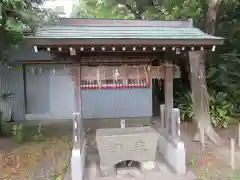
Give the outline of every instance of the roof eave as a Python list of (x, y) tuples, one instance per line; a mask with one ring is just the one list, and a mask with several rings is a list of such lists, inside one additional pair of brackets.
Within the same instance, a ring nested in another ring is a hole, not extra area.
[(25, 37), (26, 42), (31, 45), (42, 46), (80, 46), (101, 45), (144, 45), (156, 45), (163, 46), (161, 45), (170, 46), (184, 46), (182, 45), (189, 46), (203, 46), (216, 45), (220, 45), (224, 44), (224, 40), (223, 38), (209, 39), (86, 39), (66, 38), (46, 38), (30, 37), (29, 36)]

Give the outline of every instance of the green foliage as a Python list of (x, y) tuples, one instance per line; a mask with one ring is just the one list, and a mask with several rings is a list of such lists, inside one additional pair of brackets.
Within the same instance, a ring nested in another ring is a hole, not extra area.
[(6, 137), (11, 137), (12, 135), (12, 124), (13, 123), (9, 122), (2, 121), (2, 135)]
[(41, 141), (43, 136), (41, 132), (40, 130), (39, 132), (39, 125), (37, 124), (19, 124), (13, 123), (12, 126), (12, 136), (16, 141), (20, 143), (24, 143), (30, 141), (37, 141), (35, 142)]
[(156, 1), (148, 0), (110, 0), (81, 0), (74, 10), (72, 16), (77, 17), (88, 17), (105, 18), (112, 19), (110, 18), (133, 19), (155, 19), (160, 20), (160, 19), (164, 20), (187, 19), (198, 19), (202, 16), (203, 12), (203, 3), (196, 0), (169, 0), (171, 1), (165, 0), (154, 0)]
[(4, 134), (3, 133), (3, 122), (2, 113), (0, 111), (0, 135)]
[(52, 177), (53, 180), (62, 180), (64, 175), (67, 171), (70, 165), (69, 162), (70, 164), (70, 160), (66, 160), (61, 163), (63, 164), (59, 164), (62, 166), (57, 170), (56, 170)]
[(189, 92), (185, 92), (180, 94), (179, 95), (176, 101), (176, 104), (177, 102), (179, 109), (180, 107), (181, 116), (181, 120), (186, 121), (192, 121), (193, 118), (194, 120), (194, 112), (192, 100), (191, 93)]
[(8, 101), (8, 100), (13, 98), (14, 94), (15, 93), (11, 92), (10, 88), (9, 90), (5, 91), (0, 94), (0, 100), (3, 101)]
[(23, 125), (22, 124), (18, 125), (14, 124), (12, 129), (12, 133), (13, 137), (16, 141), (21, 143), (22, 142), (25, 140)]
[(239, 170), (235, 170), (237, 171), (234, 171), (232, 177), (231, 176), (229, 180), (240, 180), (240, 171)]
[(63, 122), (56, 122), (48, 124), (49, 123), (44, 124), (38, 121), (30, 120), (29, 121), (25, 121), (13, 122), (5, 123), (6, 128), (7, 126), (7, 130), (6, 135), (7, 133), (8, 137), (12, 137), (15, 140), (20, 143), (30, 142), (33, 141), (38, 142), (46, 140), (47, 138), (51, 138), (53, 137), (71, 134), (72, 130), (70, 126), (69, 126)]
[(192, 168), (195, 168), (197, 163), (196, 164), (196, 160), (192, 159), (194, 158), (189, 157), (187, 163), (188, 166)]
[(59, 172), (55, 172), (52, 177), (51, 179), (54, 180), (62, 180), (62, 177), (60, 173)]
[(204, 17), (200, 17), (204, 14), (203, 12), (203, 8), (201, 3), (198, 2), (200, 1), (194, 0), (182, 0), (176, 1), (173, 0), (169, 1), (163, 1), (157, 5), (150, 7), (148, 7), (146, 11), (142, 14), (145, 18), (146, 19), (168, 20), (185, 19), (200, 19)]
[(44, 1), (45, 0), (3, 0), (0, 4), (1, 9), (0, 14), (0, 23), (1, 25), (6, 31), (11, 32), (23, 32), (23, 30), (29, 29), (33, 30), (39, 26), (39, 24), (41, 24), (45, 22), (54, 15), (50, 10), (44, 9), (42, 5)]
[(76, 6), (73, 11), (72, 14), (73, 17), (85, 18), (88, 17), (94, 18), (117, 19), (134, 19), (134, 16), (130, 14), (129, 15), (128, 9), (125, 8), (125, 6), (119, 6), (119, 3), (116, 1), (107, 1), (109, 2), (94, 0), (84, 0), (79, 2), (79, 5)]
[(230, 124), (238, 121), (236, 119), (240, 117), (238, 113), (236, 111), (236, 103), (235, 105), (232, 101), (228, 100), (228, 95), (227, 93), (219, 92), (218, 93), (214, 91), (211, 94), (209, 104), (210, 102), (210, 112), (212, 124), (216, 127), (218, 127), (217, 126), (226, 128), (228, 124)]
[(0, 3), (0, 38), (1, 36), (0, 43), (0, 59), (1, 63), (6, 64), (8, 58), (5, 51), (12, 47), (16, 47), (21, 41), (24, 33), (30, 33), (35, 32), (36, 29), (43, 24), (47, 23), (55, 19), (56, 15), (51, 11), (43, 8), (42, 4), (44, 0), (2, 0)]
[[(1, 114), (1, 118), (2, 124), (6, 122), (6, 121), (10, 121), (11, 119), (12, 110), (10, 106), (8, 101), (12, 99), (14, 96), (13, 91), (12, 93), (10, 89), (9, 89), (6, 91), (0, 92), (0, 107), (5, 107), (1, 109), (0, 108)], [(0, 130), (1, 132), (1, 128)]]
[[(210, 91), (209, 93), (210, 115), (212, 124), (216, 127), (221, 127), (226, 128), (229, 124), (237, 122), (238, 118), (240, 118), (240, 114), (237, 111), (237, 104), (235, 104), (231, 101), (228, 98), (228, 94), (224, 92), (222, 92)], [(194, 112), (192, 100), (190, 92), (185, 92), (181, 94), (180, 93), (177, 103), (180, 109), (181, 115), (181, 119), (184, 121), (190, 121), (194, 119)]]

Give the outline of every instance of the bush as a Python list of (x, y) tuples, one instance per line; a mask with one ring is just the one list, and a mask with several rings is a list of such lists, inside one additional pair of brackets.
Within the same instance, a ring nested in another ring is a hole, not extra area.
[(39, 141), (43, 140), (42, 129), (41, 124), (29, 124), (25, 122), (24, 123), (12, 122), (3, 122), (2, 125), (2, 135), (7, 137), (11, 137), (15, 140), (20, 143), (22, 143), (30, 141)]
[(4, 121), (3, 117), (2, 116), (2, 112), (0, 112), (0, 135), (3, 136), (7, 136), (8, 137), (12, 135), (12, 126), (10, 122), (8, 122)]
[(11, 137), (12, 135), (12, 123), (10, 122), (3, 122), (2, 125), (2, 135), (7, 137)]
[(18, 142), (21, 143), (32, 141), (37, 141), (37, 142), (45, 140), (46, 138), (57, 137), (58, 137), (65, 134), (72, 135), (72, 124), (67, 122), (61, 123), (58, 122), (41, 124), (41, 122), (39, 121), (25, 121), (21, 122), (15, 122), (10, 124), (11, 126), (11, 132), (12, 137)]
[(12, 135), (15, 140), (20, 143), (28, 142), (29, 141), (41, 141), (42, 139), (41, 125), (39, 124), (28, 124), (23, 123), (17, 124), (19, 123), (14, 123), (12, 126)]
[(3, 122), (2, 127), (2, 134), (7, 137), (11, 137), (19, 143), (23, 143), (31, 141), (37, 141), (37, 142), (45, 140), (46, 138), (57, 137), (61, 136), (62, 135), (72, 135), (72, 126), (71, 122), (58, 122), (50, 123), (52, 122), (41, 124), (41, 121), (17, 121), (15, 122)]
[(2, 113), (0, 111), (0, 135), (4, 134), (3, 133), (3, 126), (2, 128), (3, 122), (2, 117)]
[(219, 92), (218, 93), (214, 91), (213, 91), (209, 99), (210, 107), (210, 112), (212, 124), (216, 127), (222, 127), (226, 128), (228, 124), (230, 124), (238, 121), (237, 120), (237, 119), (239, 116), (236, 110), (236, 105), (228, 99), (228, 95), (227, 93)]
[[(221, 127), (225, 128), (230, 124), (234, 122), (236, 122), (239, 117), (239, 115), (237, 111), (237, 105), (230, 100), (227, 93), (221, 92), (211, 91), (209, 94), (209, 106), (211, 121), (214, 127)], [(176, 101), (180, 109), (181, 113), (181, 119), (184, 121), (192, 121), (194, 117), (194, 112), (192, 99), (191, 94), (190, 92), (184, 92), (186, 93), (182, 93)]]
[(186, 92), (181, 95), (180, 94), (178, 99), (177, 97), (176, 103), (177, 102), (179, 109), (180, 107), (181, 116), (181, 120), (186, 121), (192, 121), (192, 120), (194, 117), (194, 110), (192, 100), (191, 93), (187, 92)]

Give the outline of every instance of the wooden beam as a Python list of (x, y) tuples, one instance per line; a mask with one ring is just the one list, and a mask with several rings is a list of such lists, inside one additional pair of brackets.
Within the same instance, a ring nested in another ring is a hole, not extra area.
[(73, 67), (75, 72), (70, 75), (75, 77), (73, 77), (74, 81), (74, 94), (75, 106), (73, 116), (73, 136), (74, 141), (73, 148), (76, 149), (82, 149), (81, 147), (83, 143), (84, 139), (84, 130), (83, 123), (82, 104), (82, 95), (80, 81), (81, 83), (81, 67), (80, 66), (76, 67)]
[(173, 117), (172, 113), (173, 107), (173, 69), (172, 65), (171, 60), (165, 59), (165, 78), (164, 82), (165, 106), (165, 120), (167, 131), (170, 134), (172, 134), (172, 125)]
[(23, 83), (24, 97), (24, 107), (25, 105), (24, 110), (26, 115), (28, 113), (27, 110), (27, 101), (28, 103), (27, 98), (27, 94), (26, 89), (27, 83), (26, 76), (27, 76), (26, 72), (27, 74), (26, 69), (26, 65), (23, 64), (22, 68), (23, 66), (22, 74), (23, 72)]
[[(70, 49), (70, 48), (74, 48), (76, 52), (82, 53), (87, 52), (92, 52), (90, 53), (97, 52), (109, 52), (107, 53), (116, 52), (121, 53), (128, 52), (137, 53), (135, 52), (141, 53), (168, 52), (173, 53), (171, 52), (176, 52), (178, 55), (178, 52), (186, 52), (194, 50), (212, 50), (213, 45), (208, 45), (202, 46), (201, 44), (199, 45), (188, 45), (184, 46), (180, 45), (151, 45), (153, 44), (147, 45), (136, 45), (138, 44), (132, 45), (106, 45), (102, 46), (101, 44), (97, 44), (93, 45), (50, 45), (51, 49), (49, 50), (52, 52), (65, 52), (69, 53)], [(34, 52), (37, 47), (38, 51), (48, 51), (49, 46), (44, 45), (40, 45), (36, 46), (37, 45), (33, 46)]]
[(134, 62), (136, 61), (132, 62), (106, 62), (102, 63), (96, 62), (79, 62), (70, 60), (69, 62), (69, 60), (63, 61), (65, 60), (57, 61), (55, 60), (51, 61), (41, 60), (43, 61), (40, 60), (36, 61), (22, 61), (19, 63), (24, 64), (69, 64), (73, 65), (88, 66), (101, 66), (99, 65), (104, 66), (114, 66), (131, 65), (144, 65), (148, 64), (151, 65), (151, 62), (148, 63), (144, 62)]
[(146, 46), (148, 45), (155, 46), (159, 45), (164, 46), (172, 46), (176, 47), (180, 46), (208, 46), (219, 45), (224, 43), (224, 39), (160, 39), (162, 40), (156, 39), (105, 39), (79, 39), (73, 38), (75, 39), (67, 38), (44, 38), (26, 37), (26, 42), (31, 45), (36, 46), (57, 46), (57, 45), (61, 46), (65, 45), (69, 46), (84, 45), (98, 46), (107, 45), (119, 45), (126, 46), (128, 45), (133, 46), (137, 45)]

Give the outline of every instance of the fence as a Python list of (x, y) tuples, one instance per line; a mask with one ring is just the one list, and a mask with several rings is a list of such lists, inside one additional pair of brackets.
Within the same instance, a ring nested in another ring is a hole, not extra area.
[(170, 130), (168, 132), (171, 136), (176, 137), (180, 137), (180, 109), (176, 108), (173, 108), (172, 113), (173, 113), (172, 117), (173, 117), (172, 121), (167, 121), (165, 117), (165, 105), (163, 104), (161, 105), (160, 106), (160, 121), (161, 127), (162, 129), (166, 129)]

